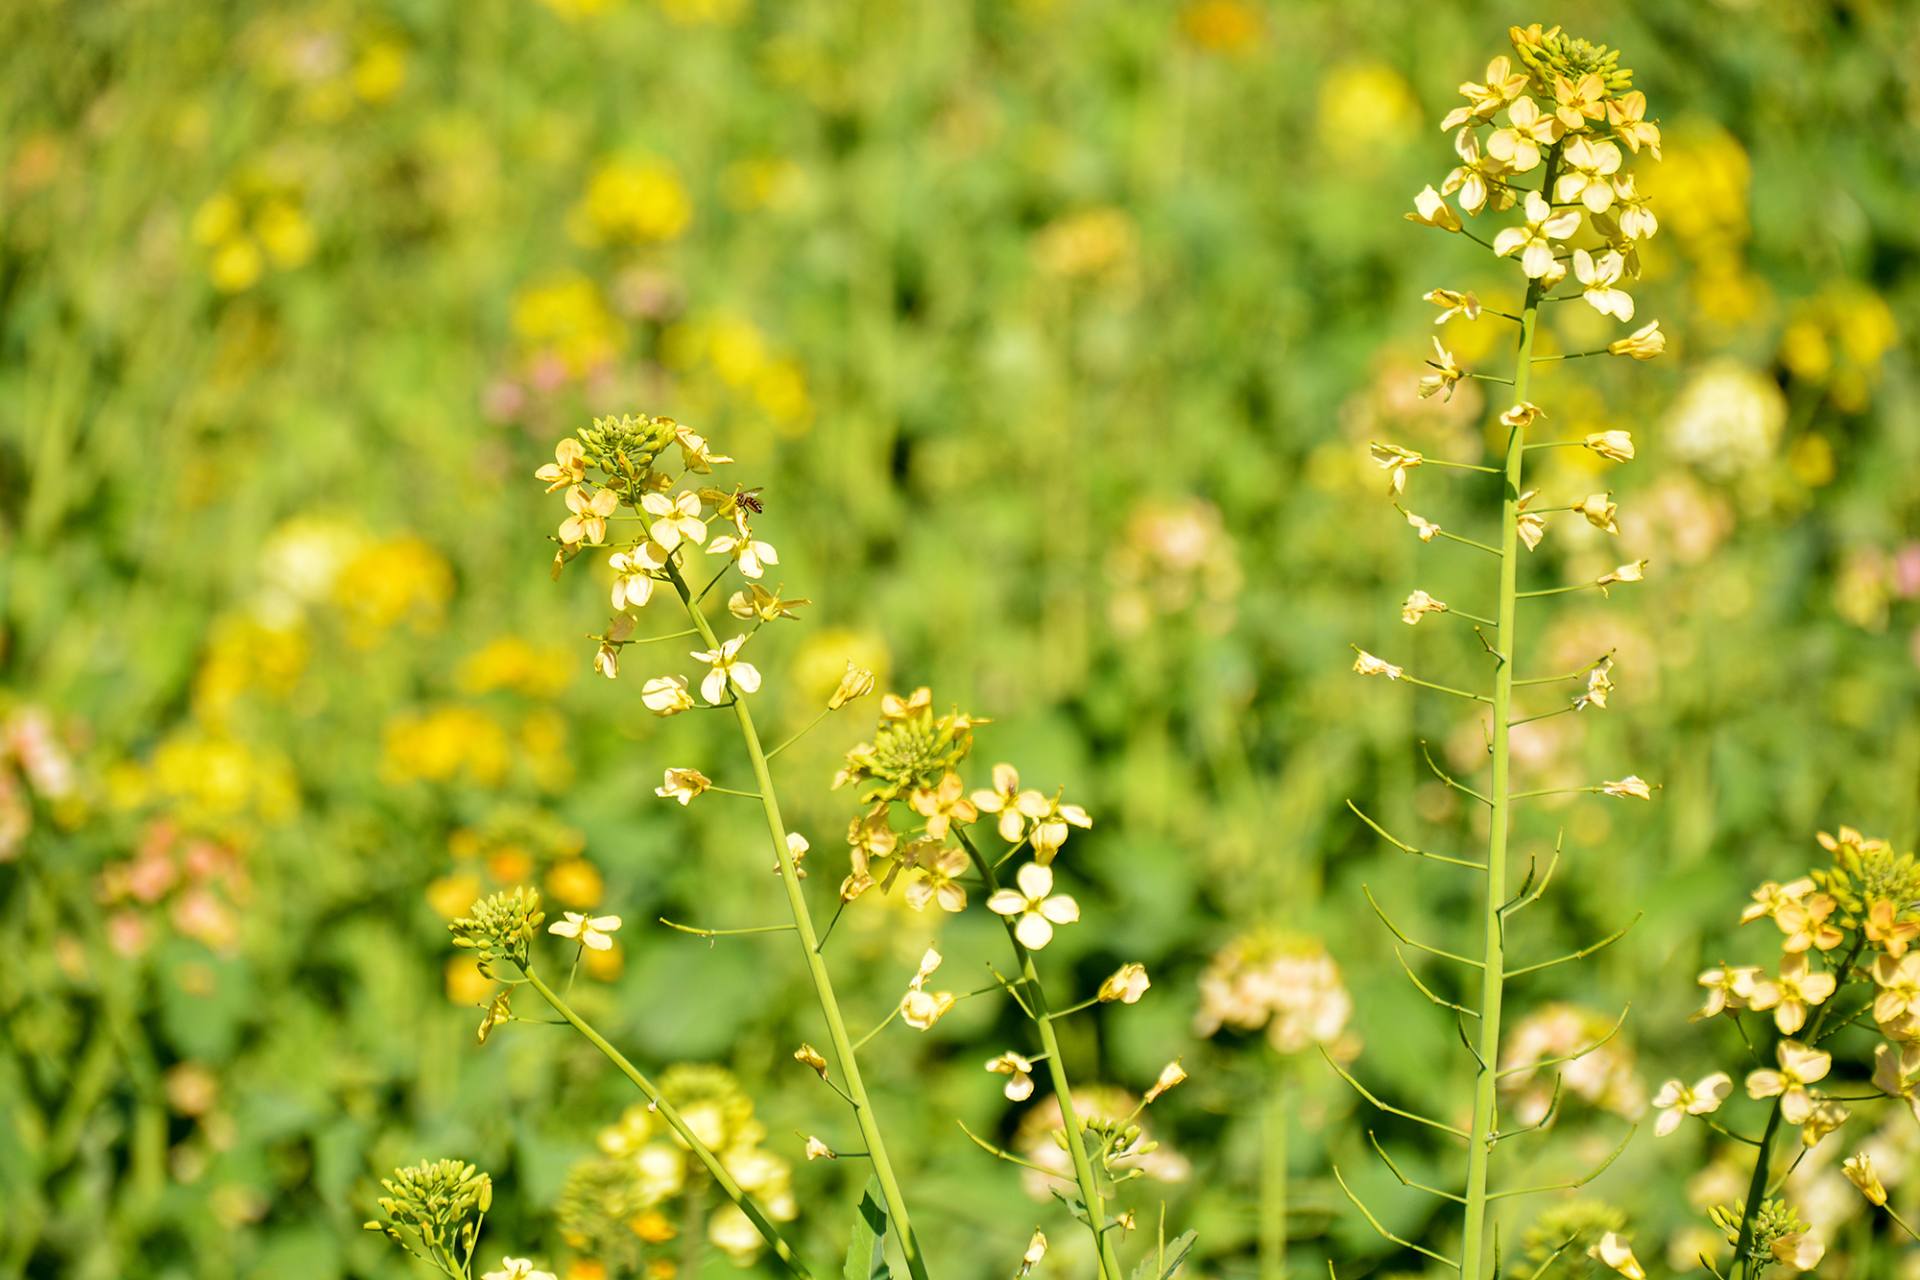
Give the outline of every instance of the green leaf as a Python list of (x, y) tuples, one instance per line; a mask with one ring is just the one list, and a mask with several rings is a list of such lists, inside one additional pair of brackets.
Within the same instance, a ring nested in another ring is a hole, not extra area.
[(1189, 1230), (1172, 1241), (1154, 1255), (1144, 1258), (1133, 1273), (1132, 1280), (1169, 1280), (1176, 1275), (1197, 1240), (1197, 1232)]
[(886, 1211), (883, 1205), (878, 1177), (874, 1175), (869, 1178), (857, 1205), (843, 1271), (843, 1280), (892, 1280), (884, 1256), (884, 1247), (889, 1225)]

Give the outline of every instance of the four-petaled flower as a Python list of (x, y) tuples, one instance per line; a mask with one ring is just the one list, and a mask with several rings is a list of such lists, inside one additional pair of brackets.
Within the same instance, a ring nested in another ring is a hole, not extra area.
[(1052, 940), (1055, 926), (1077, 922), (1080, 917), (1079, 905), (1071, 896), (1053, 893), (1054, 877), (1051, 867), (1035, 862), (1021, 866), (1016, 876), (1017, 889), (1005, 888), (996, 891), (986, 902), (990, 910), (1014, 921), (1014, 934), (1019, 943), (1029, 950), (1041, 950)]
[(1634, 1254), (1629, 1242), (1617, 1233), (1608, 1231), (1588, 1251), (1588, 1256), (1600, 1262), (1629, 1280), (1646, 1280), (1646, 1273)]
[(1726, 1072), (1714, 1072), (1690, 1086), (1678, 1078), (1666, 1080), (1653, 1099), (1652, 1104), (1660, 1113), (1655, 1123), (1654, 1132), (1656, 1136), (1665, 1136), (1673, 1132), (1687, 1115), (1706, 1115), (1718, 1110), (1721, 1104), (1732, 1092), (1733, 1082)]
[(978, 808), (967, 796), (962, 778), (957, 773), (947, 772), (935, 787), (915, 789), (910, 798), (910, 807), (926, 819), (926, 835), (936, 840), (944, 840), (955, 823), (963, 825), (974, 822), (978, 817)]
[(967, 870), (969, 859), (964, 849), (947, 845), (929, 859), (922, 859), (916, 869), (917, 874), (908, 881), (904, 890), (905, 900), (912, 909), (920, 912), (930, 902), (936, 903), (942, 911), (958, 913), (965, 909), (967, 902), (966, 889), (956, 879)]
[(584, 486), (576, 484), (568, 489), (565, 501), (571, 514), (558, 527), (558, 539), (565, 546), (571, 547), (586, 543), (597, 545), (605, 541), (608, 519), (619, 507), (619, 496), (613, 489), (603, 487), (589, 495)]
[(585, 477), (584, 451), (579, 441), (571, 437), (562, 439), (555, 447), (555, 461), (541, 466), (534, 473), (536, 478), (548, 482), (546, 492), (552, 493), (566, 487), (583, 484)]
[(1630, 433), (1624, 430), (1610, 430), (1588, 434), (1585, 438), (1585, 447), (1600, 456), (1614, 462), (1627, 462), (1632, 460), (1636, 454)]
[(1794, 1040), (1782, 1040), (1775, 1046), (1779, 1069), (1760, 1069), (1749, 1074), (1745, 1082), (1748, 1095), (1757, 1100), (1779, 1097), (1782, 1118), (1797, 1126), (1805, 1122), (1814, 1109), (1815, 1100), (1808, 1087), (1824, 1079), (1831, 1068), (1831, 1054)]
[(1143, 964), (1132, 962), (1124, 965), (1101, 983), (1096, 998), (1103, 1003), (1121, 1002), (1127, 1004), (1137, 1003), (1151, 985), (1147, 972)]
[(672, 553), (684, 541), (698, 545), (706, 540), (707, 527), (701, 515), (702, 504), (698, 493), (682, 492), (677, 498), (658, 492), (643, 494), (640, 505), (650, 518), (649, 535), (651, 541), (665, 553)]
[(1632, 151), (1637, 154), (1641, 147), (1646, 146), (1656, 161), (1661, 158), (1660, 146), (1661, 136), (1658, 125), (1645, 119), (1647, 102), (1644, 93), (1637, 89), (1608, 100), (1605, 104), (1606, 116), (1615, 136)]
[(1584, 137), (1577, 137), (1568, 143), (1561, 156), (1562, 169), (1556, 178), (1553, 195), (1557, 202), (1564, 204), (1577, 201), (1593, 214), (1604, 213), (1611, 208), (1616, 194), (1611, 180), (1624, 161), (1616, 144), (1606, 140), (1592, 141)]
[(553, 1273), (536, 1269), (529, 1259), (506, 1256), (502, 1258), (501, 1269), (484, 1273), (483, 1280), (557, 1280)]
[(1403, 623), (1415, 626), (1427, 613), (1443, 613), (1448, 611), (1448, 606), (1423, 590), (1416, 589), (1407, 598), (1402, 607), (1401, 616)]
[(1031, 1074), (1034, 1064), (1027, 1058), (1012, 1051), (1007, 1051), (987, 1061), (984, 1068), (989, 1072), (1010, 1077), (1003, 1089), (1004, 1096), (1012, 1101), (1019, 1102), (1025, 1100), (1033, 1094), (1034, 1084)]
[(597, 951), (608, 951), (613, 944), (610, 934), (618, 930), (622, 919), (616, 915), (590, 917), (582, 913), (568, 911), (564, 914), (564, 918), (549, 925), (549, 932), (554, 935), (578, 940), (585, 948)]
[(1524, 275), (1533, 279), (1549, 280), (1557, 278), (1556, 273), (1564, 271), (1555, 260), (1553, 241), (1564, 241), (1578, 229), (1580, 221), (1579, 209), (1557, 211), (1537, 192), (1529, 191), (1523, 207), (1525, 220), (1524, 226), (1504, 228), (1496, 234), (1493, 245), (1496, 255), (1503, 257), (1519, 252)]
[(1596, 584), (1605, 595), (1609, 586), (1622, 583), (1636, 583), (1644, 581), (1648, 560), (1641, 560), (1619, 566), (1596, 579)]
[(1583, 249), (1575, 249), (1573, 256), (1574, 275), (1583, 288), (1583, 297), (1595, 310), (1624, 322), (1630, 321), (1634, 313), (1634, 301), (1628, 293), (1616, 287), (1625, 270), (1625, 260), (1618, 251), (1608, 250), (1596, 258)]
[(677, 799), (683, 806), (689, 804), (692, 799), (708, 790), (712, 784), (710, 779), (696, 769), (686, 768), (667, 768), (664, 773), (664, 784), (657, 788), (655, 794), (660, 797)]
[(1565, 128), (1556, 116), (1542, 112), (1530, 96), (1522, 95), (1515, 98), (1507, 108), (1508, 125), (1491, 133), (1486, 142), (1486, 152), (1518, 174), (1529, 172), (1541, 162), (1541, 146), (1557, 143)]
[(918, 971), (900, 1005), (900, 1016), (907, 1025), (921, 1031), (928, 1030), (957, 1003), (958, 997), (952, 992), (927, 992), (924, 988), (926, 980), (942, 965), (942, 955), (930, 947), (924, 954)]
[(712, 651), (695, 651), (690, 655), (697, 661), (710, 664), (710, 669), (702, 679), (701, 694), (709, 704), (717, 705), (725, 700), (729, 685), (743, 694), (751, 694), (761, 686), (761, 675), (756, 667), (739, 659), (738, 655), (747, 638), (746, 634), (733, 636)]
[(707, 546), (708, 554), (730, 554), (735, 561), (742, 575), (750, 579), (757, 579), (763, 576), (765, 566), (779, 564), (778, 552), (772, 545), (754, 538), (747, 524), (743, 509), (735, 509), (735, 531), (715, 537)]
[(1434, 324), (1442, 324), (1455, 315), (1460, 315), (1471, 321), (1477, 319), (1480, 313), (1480, 303), (1473, 291), (1461, 292), (1437, 288), (1423, 294), (1423, 300), (1443, 309)]
[(688, 690), (688, 683), (685, 677), (674, 675), (666, 675), (650, 679), (643, 684), (641, 696), (643, 704), (657, 716), (669, 717), (691, 709), (695, 704)]
[(1415, 196), (1415, 211), (1404, 215), (1407, 220), (1451, 232), (1462, 231), (1462, 225), (1457, 214), (1433, 186), (1429, 185)]

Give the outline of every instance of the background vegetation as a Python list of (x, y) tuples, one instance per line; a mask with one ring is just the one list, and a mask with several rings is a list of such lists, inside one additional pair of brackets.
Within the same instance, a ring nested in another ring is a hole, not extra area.
[[(604, 584), (547, 578), (552, 503), (528, 475), (589, 414), (648, 410), (697, 424), (766, 491), (781, 580), (813, 616), (757, 644), (774, 736), (805, 723), (850, 656), (992, 719), (980, 750), (1089, 805), (1097, 825), (1074, 838), (1086, 921), (1045, 952), (1085, 990), (1128, 959), (1154, 976), (1140, 1007), (1079, 1015), (1066, 1033), (1079, 1076), (1138, 1091), (1176, 1054), (1195, 1078), (1153, 1111), (1166, 1159), (1135, 1198), (1142, 1224), (1199, 1229), (1194, 1276), (1253, 1275), (1263, 1152), (1283, 1135), (1296, 1273), (1414, 1270), (1328, 1189), (1330, 1158), (1415, 1234), (1428, 1210), (1373, 1164), (1351, 1096), (1314, 1053), (1282, 1058), (1259, 1036), (1197, 1038), (1198, 975), (1227, 941), (1262, 926), (1322, 937), (1344, 970), (1371, 1080), (1392, 1096), (1465, 1098), (1465, 1051), (1403, 976), (1359, 888), (1432, 938), (1463, 928), (1469, 904), (1352, 819), (1351, 796), (1396, 830), (1457, 831), (1466, 823), (1409, 743), (1470, 762), (1478, 730), (1350, 675), (1348, 642), (1465, 671), (1468, 654), (1397, 623), (1392, 604), (1416, 584), (1468, 606), (1476, 570), (1410, 538), (1364, 454), (1374, 436), (1467, 457), (1491, 414), (1471, 383), (1448, 405), (1413, 398), (1438, 284), (1510, 306), (1516, 278), (1398, 215), (1451, 160), (1435, 121), (1516, 22), (1561, 20), (1624, 50), (1666, 133), (1640, 309), (1671, 334), (1667, 358), (1621, 377), (1602, 360), (1555, 366), (1536, 394), (1566, 434), (1629, 427), (1641, 456), (1618, 476), (1626, 549), (1653, 559), (1651, 582), (1623, 609), (1559, 609), (1538, 650), (1579, 662), (1617, 647), (1613, 710), (1545, 722), (1516, 747), (1538, 785), (1639, 772), (1667, 788), (1652, 807), (1583, 799), (1530, 815), (1520, 845), (1570, 851), (1526, 942), (1548, 955), (1647, 914), (1596, 966), (1554, 970), (1519, 998), (1540, 1044), (1635, 1006), (1624, 1034), (1569, 1080), (1554, 1161), (1607, 1150), (1662, 1077), (1723, 1066), (1733, 1048), (1688, 1028), (1696, 969), (1741, 949), (1733, 921), (1751, 883), (1804, 866), (1815, 830), (1847, 822), (1911, 848), (1920, 821), (1920, 410), (1911, 337), (1920, 325), (1920, 29), (1897, 3), (1620, 3), (1592, 30), (1584, 6), (1023, 2), (923, 5), (735, 0), (345, 0), (283, 5), (23, 1), (0, 10), (0, 1047), (0, 1276), (400, 1276), (403, 1259), (358, 1229), (385, 1166), (445, 1153), (494, 1171), (493, 1248), (575, 1263), (552, 1212), (569, 1172), (633, 1096), (587, 1044), (540, 1026), (473, 1046), (475, 981), (448, 951), (445, 925), (479, 890), (531, 879), (558, 903), (620, 912), (630, 924), (578, 1002), (638, 1061), (731, 1067), (794, 1176), (802, 1236), (830, 1254), (864, 1174), (857, 1161), (801, 1163), (799, 1136), (839, 1122), (791, 1047), (819, 1033), (802, 973), (777, 938), (706, 943), (647, 925), (660, 914), (725, 925), (779, 918), (753, 813), (710, 798), (684, 812), (652, 796), (663, 766), (722, 759), (727, 726), (691, 716), (664, 727), (588, 669)], [(871, 1073), (940, 1275), (1010, 1275), (1035, 1224), (1057, 1243), (1041, 1274), (1087, 1274), (1063, 1210), (967, 1142), (953, 1120), (1017, 1141), (1022, 1116), (979, 1065), (1012, 1030), (972, 1001), (925, 1035), (890, 1028)], [(859, 1020), (888, 1010), (938, 922), (873, 899), (848, 912), (833, 945)], [(1647, 1133), (1590, 1189), (1657, 1233), (1681, 1225), (1711, 1151), (1696, 1129), (1656, 1145)], [(853, 803), (826, 783), (863, 725), (836, 719), (783, 758), (791, 821), (814, 840), (815, 890), (830, 896)], [(1804, 1200), (1862, 1276), (1895, 1266), (1832, 1168), (1803, 1168)], [(1577, 575), (1619, 558), (1567, 521), (1539, 555)], [(1453, 321), (1448, 345), (1471, 366), (1507, 335)], [(1423, 514), (1447, 522), (1446, 481), (1419, 476)], [(1583, 451), (1558, 452), (1559, 487), (1578, 490)], [(1515, 1254), (1537, 1206), (1521, 1203), (1502, 1232)], [(1920, 1158), (1909, 1123), (1880, 1162)], [(1288, 1132), (1259, 1120), (1282, 1088)]]

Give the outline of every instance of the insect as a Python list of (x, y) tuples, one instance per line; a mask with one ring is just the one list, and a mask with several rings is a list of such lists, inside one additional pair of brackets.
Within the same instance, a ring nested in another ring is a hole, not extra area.
[(761, 486), (737, 492), (736, 499), (738, 504), (747, 508), (757, 514), (764, 514), (763, 502), (759, 496), (762, 491)]

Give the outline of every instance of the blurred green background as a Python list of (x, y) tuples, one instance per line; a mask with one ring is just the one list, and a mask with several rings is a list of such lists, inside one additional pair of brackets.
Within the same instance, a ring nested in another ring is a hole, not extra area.
[[(483, 1254), (533, 1254), (572, 1278), (733, 1271), (689, 1208), (679, 1238), (618, 1262), (571, 1244), (553, 1215), (570, 1171), (634, 1097), (591, 1048), (551, 1027), (515, 1026), (475, 1049), (475, 976), (451, 959), (443, 922), (481, 891), (516, 882), (627, 917), (621, 948), (578, 1001), (641, 1065), (716, 1062), (736, 1072), (795, 1184), (801, 1238), (831, 1257), (864, 1169), (799, 1160), (802, 1133), (854, 1137), (791, 1047), (821, 1034), (800, 967), (776, 937), (709, 946), (649, 922), (756, 923), (781, 911), (754, 816), (719, 798), (681, 810), (650, 794), (668, 764), (739, 776), (725, 724), (660, 721), (588, 669), (605, 583), (546, 574), (555, 503), (529, 475), (590, 414), (653, 411), (696, 425), (765, 493), (780, 582), (814, 606), (757, 646), (772, 734), (804, 724), (850, 656), (984, 716), (975, 783), (1001, 758), (1094, 811), (1067, 859), (1087, 917), (1044, 954), (1063, 989), (1144, 960), (1155, 983), (1145, 1002), (1078, 1015), (1065, 1031), (1076, 1076), (1138, 1091), (1176, 1054), (1195, 1076), (1150, 1115), (1168, 1158), (1132, 1188), (1143, 1231), (1199, 1229), (1194, 1277), (1254, 1276), (1260, 1206), (1285, 1204), (1295, 1274), (1419, 1274), (1330, 1188), (1331, 1159), (1401, 1232), (1443, 1240), (1451, 1222), (1396, 1186), (1364, 1146), (1372, 1126), (1417, 1176), (1454, 1181), (1458, 1155), (1355, 1105), (1317, 1055), (1195, 1030), (1201, 971), (1230, 941), (1266, 927), (1325, 941), (1351, 988), (1357, 1070), (1387, 1096), (1448, 1114), (1466, 1104), (1468, 1055), (1404, 977), (1360, 887), (1425, 938), (1468, 939), (1474, 887), (1393, 853), (1346, 811), (1351, 796), (1396, 831), (1464, 850), (1475, 837), (1415, 745), (1471, 768), (1480, 730), (1451, 707), (1354, 680), (1349, 641), (1442, 679), (1479, 674), (1463, 632), (1399, 626), (1395, 605), (1415, 585), (1470, 608), (1491, 590), (1483, 566), (1413, 540), (1365, 456), (1371, 438), (1472, 457), (1495, 410), (1471, 383), (1447, 405), (1413, 397), (1438, 285), (1512, 302), (1518, 273), (1399, 216), (1453, 161), (1435, 122), (1518, 22), (1557, 21), (1622, 49), (1666, 134), (1639, 308), (1671, 334), (1666, 358), (1556, 365), (1535, 389), (1556, 434), (1630, 428), (1640, 457), (1602, 479), (1571, 453), (1546, 455), (1548, 492), (1618, 488), (1621, 546), (1563, 522), (1526, 569), (1546, 584), (1650, 556), (1646, 588), (1531, 611), (1525, 643), (1543, 671), (1618, 650), (1611, 710), (1542, 723), (1515, 748), (1533, 786), (1642, 774), (1666, 786), (1651, 807), (1585, 800), (1524, 814), (1519, 849), (1567, 848), (1552, 892), (1515, 927), (1522, 953), (1550, 955), (1647, 914), (1622, 944), (1516, 991), (1516, 1038), (1558, 1046), (1634, 1007), (1624, 1033), (1572, 1073), (1555, 1127), (1502, 1161), (1541, 1181), (1611, 1147), (1661, 1078), (1729, 1064), (1731, 1046), (1686, 1024), (1701, 964), (1746, 955), (1732, 925), (1750, 883), (1804, 866), (1815, 830), (1847, 822), (1911, 848), (1920, 815), (1920, 416), (1911, 337), (1920, 325), (1920, 28), (1911, 5), (1740, 0), (1588, 6), (759, 0), (374, 0), (281, 4), (14, 0), (0, 20), (0, 1254), (0, 1276), (403, 1276), (409, 1264), (360, 1226), (386, 1166), (449, 1154), (492, 1170), (499, 1200)], [(964, 1140), (953, 1119), (1018, 1143), (1022, 1117), (979, 1063), (1017, 1040), (1011, 1011), (978, 999), (926, 1034), (890, 1029), (869, 1068), (939, 1275), (1007, 1276), (1036, 1224), (1056, 1242), (1041, 1275), (1089, 1275), (1087, 1249), (1060, 1206)], [(887, 1012), (939, 922), (876, 899), (848, 912), (833, 949), (857, 1026)], [(1654, 1241), (1683, 1228), (1712, 1151), (1698, 1129), (1655, 1145), (1645, 1132), (1592, 1188)], [(814, 841), (812, 890), (830, 905), (854, 802), (826, 785), (871, 711), (862, 703), (782, 757), (789, 820)], [(1801, 1172), (1849, 1274), (1895, 1274), (1830, 1165)], [(1414, 509), (1462, 531), (1485, 519), (1485, 494), (1430, 470), (1414, 478)], [(1443, 331), (1465, 363), (1503, 360), (1507, 334), (1489, 319)], [(940, 939), (957, 969), (990, 954), (995, 926), (976, 915)], [(1557, 350), (1614, 336), (1587, 308), (1564, 308)], [(1513, 1257), (1535, 1215), (1559, 1205), (1512, 1201), (1502, 1221)], [(1920, 1161), (1911, 1125), (1887, 1144)]]

